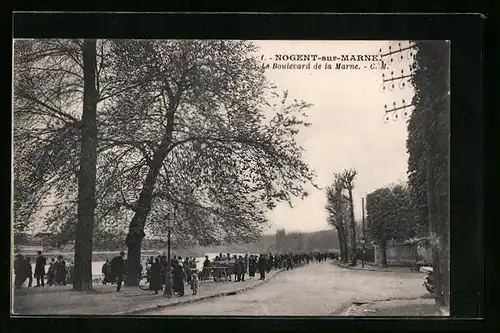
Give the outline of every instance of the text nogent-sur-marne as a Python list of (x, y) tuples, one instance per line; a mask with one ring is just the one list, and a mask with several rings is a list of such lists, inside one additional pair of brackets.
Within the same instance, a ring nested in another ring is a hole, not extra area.
[(339, 56), (331, 55), (333, 56), (324, 56), (316, 54), (275, 54), (275, 61), (343, 61), (376, 62), (380, 60), (380, 56), (371, 54), (343, 54)]

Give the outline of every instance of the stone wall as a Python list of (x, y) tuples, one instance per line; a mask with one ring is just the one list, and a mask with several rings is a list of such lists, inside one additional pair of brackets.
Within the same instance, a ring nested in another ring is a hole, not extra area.
[[(396, 243), (388, 242), (387, 246), (386, 251), (387, 262), (388, 266), (410, 266), (417, 261), (417, 248), (416, 244), (412, 244)], [(375, 264), (380, 264), (380, 247), (375, 245)]]

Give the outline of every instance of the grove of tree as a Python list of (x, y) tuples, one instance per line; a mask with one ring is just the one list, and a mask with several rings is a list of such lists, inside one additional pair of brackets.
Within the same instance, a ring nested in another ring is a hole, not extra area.
[(386, 251), (387, 249), (387, 241), (391, 240), (396, 241), (404, 241), (409, 239), (415, 235), (414, 230), (414, 223), (410, 196), (408, 188), (404, 185), (398, 184), (398, 185), (378, 189), (368, 194), (366, 198), (366, 221), (368, 238), (373, 241), (379, 246), (380, 260), (382, 267), (387, 267)]
[[(147, 233), (161, 236), (166, 233), (166, 219), (174, 217), (173, 240), (182, 245), (207, 245), (238, 241), (245, 242), (257, 239), (267, 222), (265, 212), (281, 201), (290, 203), (293, 197), (307, 197), (306, 186), (313, 184), (314, 173), (303, 160), (302, 149), (295, 139), (301, 128), (309, 125), (305, 112), (311, 105), (303, 101), (289, 100), (287, 92), (280, 93), (267, 79), (256, 57), (257, 48), (250, 42), (213, 40), (95, 40), (95, 66), (89, 65), (84, 55), (86, 40), (17, 40), (14, 45), (14, 196), (15, 228), (21, 231), (30, 227), (36, 216), (44, 221), (47, 231), (57, 234), (60, 244), (76, 239), (83, 252), (77, 266), (85, 273), (91, 258), (92, 239), (103, 230), (128, 233), (124, 243), (128, 249), (128, 284), (138, 284), (141, 245)], [(86, 173), (87, 181), (81, 178), (85, 162), (91, 171), (92, 158), (86, 145), (95, 133), (95, 194), (92, 206), (77, 189), (86, 184), (88, 194), (92, 186), (92, 172)], [(85, 116), (89, 77), (86, 70), (95, 72), (95, 129), (89, 130), (89, 121)]]
[(357, 174), (356, 170), (350, 169), (334, 174), (334, 179), (332, 185), (326, 188), (327, 202), (325, 208), (327, 212), (327, 222), (335, 228), (339, 239), (341, 258), (344, 263), (348, 263), (348, 258), (351, 258), (351, 265), (355, 266), (357, 260), (356, 251), (357, 247), (356, 236), (356, 232), (357, 228), (354, 213), (354, 202), (353, 198), (354, 180)]
[(411, 78), (415, 93), (412, 103), (416, 106), (408, 122), (408, 129), (407, 150), (409, 154), (408, 169), (408, 185), (412, 201), (412, 207), (420, 235), (428, 236), (433, 250), (433, 265), (437, 302), (442, 305), (449, 305), (449, 178), (450, 158), (449, 154), (450, 142), (450, 43), (446, 41), (415, 41), (416, 54), (415, 63), (415, 71)]

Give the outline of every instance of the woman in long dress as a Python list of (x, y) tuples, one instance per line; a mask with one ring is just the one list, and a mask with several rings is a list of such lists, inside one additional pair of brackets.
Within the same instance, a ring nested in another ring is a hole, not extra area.
[(249, 261), (249, 276), (250, 278), (254, 278), (255, 277), (256, 267), (256, 263), (255, 259), (253, 255), (251, 255)]
[(151, 265), (150, 271), (151, 277), (150, 284), (150, 288), (156, 293), (154, 294), (158, 294), (158, 290), (162, 290), (162, 266), (160, 260), (160, 258), (156, 258), (155, 262)]
[(174, 282), (174, 289), (178, 294), (178, 296), (184, 296), (184, 271), (183, 267), (182, 262), (179, 262), (175, 264), (173, 272)]

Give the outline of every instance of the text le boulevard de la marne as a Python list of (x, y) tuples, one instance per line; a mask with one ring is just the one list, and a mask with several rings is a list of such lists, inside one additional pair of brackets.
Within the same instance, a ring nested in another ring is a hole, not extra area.
[(385, 63), (381, 62), (380, 56), (371, 54), (348, 54), (325, 56), (314, 54), (275, 54), (274, 57), (266, 59), (262, 55), (261, 60), (269, 60), (273, 63), (266, 62), (261, 65), (265, 69), (273, 69), (278, 70), (282, 69), (287, 70), (293, 70), (297, 69), (310, 70), (312, 69), (317, 70), (350, 70), (369, 69), (373, 70), (378, 69), (385, 69)]

